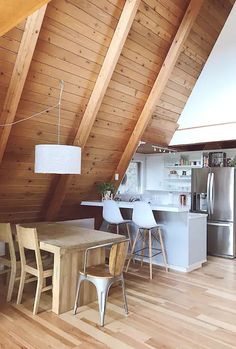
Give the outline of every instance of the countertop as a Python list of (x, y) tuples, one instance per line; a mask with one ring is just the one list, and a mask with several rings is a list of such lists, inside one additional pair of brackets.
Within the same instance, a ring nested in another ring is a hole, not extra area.
[[(151, 204), (151, 206), (152, 210), (157, 211), (176, 212), (189, 212), (189, 206), (183, 206), (171, 205), (167, 205)], [(103, 202), (101, 201), (83, 201), (82, 200), (81, 205), (88, 206), (98, 206), (102, 207), (103, 206)], [(133, 208), (134, 202), (117, 201), (118, 206), (121, 208)]]
[[(187, 212), (188, 214), (188, 218), (193, 219), (199, 218), (202, 217), (207, 217), (207, 214), (203, 213), (197, 213), (189, 212), (190, 208), (189, 206), (173, 205), (164, 205), (154, 204), (155, 203), (151, 204), (151, 207), (153, 211), (173, 212)], [(100, 201), (83, 201), (82, 200), (81, 205), (88, 206), (97, 206), (102, 207), (104, 202)], [(117, 202), (118, 206), (121, 208), (133, 208), (134, 202), (118, 201)]]

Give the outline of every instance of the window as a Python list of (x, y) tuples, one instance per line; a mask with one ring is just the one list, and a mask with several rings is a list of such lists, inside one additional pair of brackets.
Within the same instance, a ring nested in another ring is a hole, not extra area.
[(139, 161), (132, 161), (129, 166), (123, 179), (120, 186), (118, 191), (120, 194), (129, 193), (135, 194), (141, 192), (141, 169), (142, 163)]

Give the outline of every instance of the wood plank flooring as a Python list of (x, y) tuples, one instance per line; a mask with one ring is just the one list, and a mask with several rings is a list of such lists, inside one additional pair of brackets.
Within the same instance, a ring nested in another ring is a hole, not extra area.
[(140, 276), (135, 275), (135, 267), (132, 274), (126, 274), (126, 281), (129, 309), (129, 316), (124, 315), (122, 304), (121, 291), (119, 287), (112, 288), (108, 302), (104, 329), (97, 326), (98, 318), (97, 303), (82, 307), (76, 317), (70, 312), (57, 316), (50, 311), (51, 301), (50, 293), (43, 295), (40, 304), (40, 313), (36, 316), (32, 316), (32, 297), (26, 295), (22, 305), (16, 306), (14, 302), (8, 305), (2, 304), (0, 310), (0, 348), (15, 349), (19, 348), (40, 349), (50, 348), (63, 349), (77, 348), (82, 349), (103, 348), (126, 349), (143, 349), (147, 348), (170, 349), (174, 348), (183, 349), (217, 349), (236, 348), (236, 261), (210, 257), (208, 262), (203, 268), (188, 274), (179, 273), (171, 271), (167, 273), (158, 268), (154, 268), (154, 280), (148, 281), (148, 267), (144, 267)]

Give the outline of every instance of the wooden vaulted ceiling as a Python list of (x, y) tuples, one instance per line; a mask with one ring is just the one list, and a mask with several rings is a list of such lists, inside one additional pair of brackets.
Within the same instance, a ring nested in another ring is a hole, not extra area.
[(12, 22), (15, 27), (0, 37), (0, 124), (20, 120), (57, 103), (59, 92), (59, 81), (63, 78), (65, 85), (62, 102), (62, 142), (66, 144), (78, 144), (83, 147), (82, 158), (82, 174), (74, 176), (58, 176), (43, 174), (34, 174), (34, 148), (35, 144), (56, 142), (57, 123), (57, 110), (52, 111), (7, 129), (0, 128), (0, 154), (2, 158), (0, 166), (0, 221), (23, 221), (79, 217), (79, 204), (83, 199), (97, 199), (96, 182), (112, 180), (115, 172), (119, 172), (121, 178), (140, 139), (162, 145), (168, 144), (177, 126), (177, 121), (222, 28), (233, 5), (233, 0), (98, 0), (51, 0), (46, 7), (31, 15), (22, 22)]

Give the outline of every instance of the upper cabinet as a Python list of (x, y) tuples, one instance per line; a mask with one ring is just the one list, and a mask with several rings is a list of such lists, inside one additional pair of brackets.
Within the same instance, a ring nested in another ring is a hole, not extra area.
[(193, 153), (181, 153), (157, 154), (147, 155), (146, 160), (146, 190), (152, 190), (172, 192), (178, 192), (189, 193), (191, 190), (191, 169), (194, 168), (202, 167), (201, 152), (195, 152)]
[(160, 155), (147, 155), (146, 160), (146, 190), (159, 190), (162, 188), (162, 184), (164, 175), (164, 157)]

